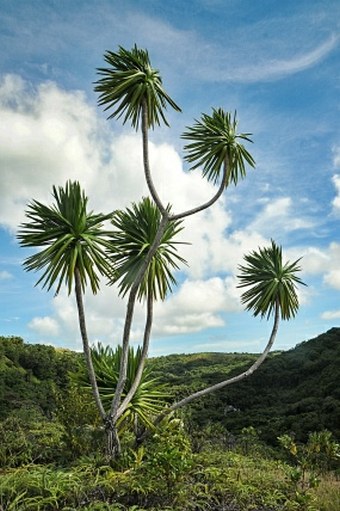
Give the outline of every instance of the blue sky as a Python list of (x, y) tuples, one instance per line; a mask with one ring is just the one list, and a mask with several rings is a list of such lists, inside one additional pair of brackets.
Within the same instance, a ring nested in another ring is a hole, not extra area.
[[(302, 257), (302, 277), (309, 286), (300, 291), (301, 308), (296, 319), (281, 326), (275, 348), (287, 349), (340, 323), (340, 134), (339, 111), (340, 71), (340, 3), (336, 0), (280, 1), (272, 0), (174, 0), (170, 2), (151, 0), (72, 0), (0, 0), (0, 44), (3, 52), (0, 61), (0, 247), (0, 335), (20, 335), (27, 341), (81, 349), (74, 300), (63, 292), (57, 297), (34, 286), (37, 276), (24, 273), (22, 262), (29, 252), (18, 247), (14, 233), (24, 218), (25, 206), (31, 198), (49, 202), (52, 185), (64, 185), (67, 179), (78, 179), (87, 192), (92, 209), (104, 212), (127, 206), (147, 193), (143, 179), (139, 134), (118, 122), (108, 121), (96, 104), (97, 99), (93, 89), (97, 68), (103, 65), (103, 52), (135, 45), (148, 49), (153, 66), (160, 69), (165, 88), (182, 108), (183, 113), (168, 112), (171, 129), (163, 128), (150, 133), (152, 171), (161, 196), (179, 211), (208, 199), (215, 191), (195, 172), (189, 173), (183, 158), (181, 132), (204, 112), (210, 113), (212, 107), (238, 112), (240, 132), (252, 132), (254, 144), (249, 148), (258, 164), (236, 188), (231, 188), (211, 210), (187, 220), (182, 238), (192, 243), (182, 251), (189, 264), (178, 276), (179, 286), (165, 304), (157, 304), (151, 355), (203, 351), (261, 351), (272, 326), (241, 310), (236, 274), (244, 253), (270, 242), (271, 237), (281, 244), (288, 259)], [(125, 307), (112, 288), (103, 285), (101, 295), (85, 297), (91, 340), (116, 344), (120, 339)], [(143, 330), (143, 309), (137, 308), (132, 341), (138, 344)]]

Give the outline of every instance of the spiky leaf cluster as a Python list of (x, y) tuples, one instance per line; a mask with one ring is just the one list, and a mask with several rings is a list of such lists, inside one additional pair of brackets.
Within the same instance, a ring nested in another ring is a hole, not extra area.
[[(144, 198), (138, 203), (133, 203), (131, 208), (114, 212), (112, 219), (113, 230), (110, 234), (110, 246), (108, 251), (114, 270), (112, 282), (118, 282), (120, 293), (123, 297), (130, 290), (154, 240), (161, 221), (161, 215), (155, 204), (148, 198)], [(170, 221), (167, 225), (154, 255), (148, 265), (138, 291), (138, 298), (142, 299), (151, 293), (153, 299), (160, 299), (164, 300), (167, 294), (177, 282), (172, 271), (179, 269), (179, 264), (186, 262), (177, 252), (176, 246), (183, 243), (175, 240), (176, 235), (183, 229), (181, 221)]]
[(114, 109), (108, 118), (123, 117), (124, 125), (129, 119), (134, 128), (138, 129), (141, 120), (143, 104), (147, 107), (147, 124), (149, 128), (161, 124), (161, 120), (168, 126), (164, 113), (168, 104), (177, 111), (181, 111), (179, 107), (164, 90), (161, 77), (158, 70), (154, 69), (151, 65), (147, 50), (139, 49), (136, 45), (129, 51), (120, 46), (118, 52), (107, 51), (104, 55), (104, 59), (108, 67), (96, 69), (101, 77), (95, 84), (95, 91), (99, 93), (98, 104), (105, 107), (105, 111)]
[[(136, 417), (143, 424), (148, 427), (152, 427), (151, 418), (162, 411), (166, 402), (168, 395), (164, 385), (159, 382), (157, 378), (153, 377), (150, 369), (146, 366), (143, 371), (142, 379), (127, 409), (121, 417), (119, 423), (133, 424)], [(121, 345), (114, 349), (108, 346), (105, 347), (99, 343), (98, 345), (92, 348), (91, 353), (98, 384), (98, 388), (105, 410), (109, 411), (116, 388), (119, 375), (122, 353)], [(128, 352), (127, 375), (122, 398), (124, 398), (129, 391), (135, 379), (140, 362), (142, 353), (141, 347), (134, 348), (130, 347)], [(91, 388), (85, 373), (74, 373), (71, 378), (83, 387), (89, 389)]]
[(248, 310), (253, 311), (254, 316), (269, 317), (274, 313), (276, 306), (279, 307), (281, 318), (287, 320), (295, 316), (299, 307), (299, 302), (296, 290), (297, 285), (305, 285), (297, 275), (301, 269), (299, 265), (299, 259), (291, 263), (289, 261), (284, 264), (282, 256), (282, 247), (278, 246), (272, 239), (271, 246), (262, 248), (243, 256), (247, 264), (239, 266), (240, 273), (238, 276), (241, 282), (238, 287), (242, 288), (249, 287), (242, 295), (241, 300)]
[(107, 275), (112, 271), (105, 252), (108, 243), (107, 234), (103, 227), (103, 222), (111, 218), (111, 214), (96, 214), (87, 211), (87, 199), (78, 182), (67, 181), (65, 188), (53, 186), (53, 196), (55, 203), (49, 206), (35, 200), (29, 204), (26, 212), (27, 222), (21, 224), (17, 237), (22, 247), (43, 248), (39, 252), (28, 257), (24, 262), (25, 270), (44, 271), (35, 285), (41, 284), (49, 290), (56, 283), (56, 295), (59, 291), (64, 281), (70, 294), (72, 290), (76, 268), (80, 277), (82, 289), (84, 292), (88, 281), (94, 294), (99, 290), (99, 275)]
[(187, 127), (187, 130), (182, 134), (182, 138), (192, 142), (183, 147), (186, 152), (185, 159), (192, 165), (190, 169), (202, 168), (203, 176), (207, 177), (208, 181), (217, 182), (221, 175), (221, 169), (228, 164), (228, 172), (225, 184), (226, 188), (232, 182), (236, 185), (240, 178), (244, 178), (246, 174), (246, 163), (252, 167), (255, 167), (255, 161), (251, 155), (239, 140), (251, 142), (250, 133), (237, 133), (237, 124), (236, 111), (233, 115), (220, 108), (212, 110), (212, 115), (202, 113), (201, 120), (195, 120), (195, 124), (191, 127)]

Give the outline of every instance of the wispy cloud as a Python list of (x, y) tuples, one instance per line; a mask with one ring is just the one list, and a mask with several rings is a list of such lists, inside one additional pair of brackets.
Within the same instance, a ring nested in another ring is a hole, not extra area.
[[(246, 30), (232, 25), (228, 27), (228, 40), (234, 41), (232, 46), (207, 38), (195, 31), (180, 29), (159, 18), (154, 18), (138, 12), (129, 15), (129, 23), (134, 27), (137, 38), (141, 39), (170, 65), (189, 78), (195, 78), (204, 81), (231, 81), (242, 82), (273, 81), (303, 71), (316, 65), (324, 59), (338, 46), (339, 38), (333, 30), (331, 20), (323, 24), (329, 25), (329, 33), (325, 37), (324, 26), (317, 25), (317, 17), (313, 17), (311, 13), (301, 16), (276, 19), (268, 19), (248, 25)], [(286, 34), (283, 41), (282, 33)]]
[(13, 278), (13, 275), (7, 271), (6, 270), (2, 270), (1, 272), (0, 270), (0, 281), (9, 280)]
[(321, 314), (321, 318), (325, 320), (329, 320), (340, 319), (340, 310), (335, 310), (333, 311), (325, 311), (325, 312)]

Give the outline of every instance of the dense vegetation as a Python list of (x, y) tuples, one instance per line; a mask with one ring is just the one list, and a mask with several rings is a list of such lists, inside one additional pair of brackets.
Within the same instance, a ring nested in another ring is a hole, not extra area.
[[(333, 329), (286, 352), (275, 352), (251, 378), (194, 403), (179, 416), (166, 419), (140, 448), (134, 445), (132, 431), (126, 430), (123, 436), (123, 452), (119, 461), (109, 463), (102, 457), (100, 419), (88, 391), (79, 389), (69, 378), (70, 371), (78, 371), (83, 365), (82, 356), (67, 350), (57, 350), (49, 346), (25, 344), (21, 338), (0, 338), (0, 468), (0, 510), (56, 509), (117, 510), (185, 509), (206, 510), (310, 510), (335, 511), (339, 509), (338, 455), (340, 397), (339, 392), (340, 328)], [(242, 354), (201, 353), (189, 355), (170, 355), (149, 360), (149, 369), (166, 384), (171, 400), (210, 384), (251, 364), (256, 355)]]
[[(334, 328), (314, 339), (302, 343), (287, 352), (274, 352), (266, 362), (248, 379), (213, 394), (191, 405), (189, 413), (193, 424), (201, 428), (213, 423), (223, 425), (229, 432), (238, 433), (245, 427), (251, 425), (255, 427), (265, 441), (274, 444), (279, 434), (293, 432), (299, 441), (305, 441), (311, 431), (327, 429), (340, 439), (340, 328)], [(171, 383), (172, 391), (181, 396), (208, 385), (214, 384), (225, 377), (226, 372), (230, 375), (237, 374), (252, 363), (257, 355), (243, 354), (200, 353), (193, 355), (172, 355), (155, 359), (151, 362), (157, 375), (165, 381)]]

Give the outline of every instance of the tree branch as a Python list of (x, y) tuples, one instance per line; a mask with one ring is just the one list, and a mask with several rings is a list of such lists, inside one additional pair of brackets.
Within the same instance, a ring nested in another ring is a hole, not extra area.
[(166, 415), (191, 402), (196, 399), (211, 393), (224, 387), (240, 381), (252, 375), (264, 361), (271, 349), (276, 338), (279, 324), (280, 314), (279, 304), (277, 300), (274, 315), (274, 321), (271, 333), (267, 344), (264, 350), (257, 360), (245, 371), (238, 375), (206, 388), (192, 394), (172, 405), (155, 419), (155, 425), (159, 424)]

